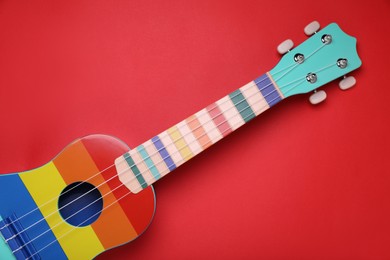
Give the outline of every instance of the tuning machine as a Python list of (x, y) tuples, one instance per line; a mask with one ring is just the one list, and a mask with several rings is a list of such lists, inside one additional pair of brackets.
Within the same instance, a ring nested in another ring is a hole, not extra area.
[(344, 76), (344, 78), (339, 82), (339, 86), (341, 90), (346, 90), (352, 87), (356, 84), (356, 79), (352, 76)]
[(282, 55), (286, 53), (292, 49), (294, 45), (293, 41), (290, 39), (288, 39), (284, 41), (278, 45), (277, 50), (279, 53), (280, 54)]
[(315, 90), (313, 94), (310, 96), (309, 100), (312, 105), (314, 105), (318, 104), (322, 102), (326, 99), (327, 95), (325, 91), (324, 90), (320, 90), (320, 91)]
[[(291, 39), (287, 39), (278, 45), (277, 49), (278, 53), (282, 55), (288, 52), (293, 48), (294, 44), (292, 40)], [(304, 30), (305, 34), (309, 36), (316, 33), (319, 30), (320, 26), (319, 22), (315, 21), (313, 21), (304, 28)]]
[(320, 26), (319, 22), (317, 21), (313, 21), (304, 28), (304, 33), (308, 36), (310, 36), (314, 34), (319, 30)]

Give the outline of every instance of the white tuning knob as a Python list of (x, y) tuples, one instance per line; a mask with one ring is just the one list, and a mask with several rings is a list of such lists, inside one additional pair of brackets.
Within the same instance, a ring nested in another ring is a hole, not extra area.
[(321, 90), (320, 91), (316, 91), (310, 96), (309, 100), (311, 104), (315, 105), (319, 103), (320, 103), (325, 100), (327, 96), (325, 91)]
[(304, 30), (305, 34), (309, 36), (315, 33), (319, 30), (320, 26), (320, 24), (316, 21), (314, 21), (312, 22), (305, 27)]
[(290, 39), (288, 39), (284, 41), (278, 45), (277, 50), (279, 53), (283, 55), (284, 54), (288, 52), (294, 45), (293, 41)]
[(349, 76), (347, 77), (346, 77), (339, 82), (339, 85), (340, 89), (345, 90), (346, 90), (350, 88), (356, 84), (356, 80), (353, 76)]

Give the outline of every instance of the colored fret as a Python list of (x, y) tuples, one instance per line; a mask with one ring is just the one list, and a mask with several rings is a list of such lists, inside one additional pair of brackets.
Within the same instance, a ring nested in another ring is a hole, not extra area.
[(177, 126), (174, 126), (167, 130), (171, 139), (175, 145), (180, 154), (184, 160), (185, 162), (193, 157), (193, 153), (192, 152), (185, 141), (182, 135), (179, 131)]
[(258, 115), (282, 100), (283, 96), (272, 78), (268, 73), (263, 75), (231, 93), (149, 140), (115, 160), (115, 163), (121, 182), (135, 194), (153, 183), (223, 138)]
[(230, 98), (245, 122), (246, 123), (248, 122), (255, 117), (255, 116), (250, 106), (245, 98), (241, 92), (241, 90), (239, 89), (228, 95)]

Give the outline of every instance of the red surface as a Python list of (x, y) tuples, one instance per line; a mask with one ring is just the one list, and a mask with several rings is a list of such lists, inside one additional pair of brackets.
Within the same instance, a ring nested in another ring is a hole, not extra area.
[(303, 27), (315, 18), (324, 25), (335, 20), (348, 33), (357, 37), (359, 53), (364, 67), (353, 73), (358, 82), (355, 88), (345, 92), (338, 90), (336, 82), (327, 85), (328, 100), (315, 108), (309, 104), (307, 95), (293, 97), (283, 102), (155, 185), (158, 204), (154, 222), (142, 237), (130, 244), (102, 255), (99, 259), (203, 259), (207, 258), (314, 259), (389, 259), (390, 229), (390, 166), (389, 153), (390, 139), (388, 70), (390, 37), (390, 1), (295, 1), (287, 3), (275, 1), (111, 1), (18, 1), (2, 0), (0, 4), (0, 172), (21, 171), (44, 164), (75, 138), (93, 133), (105, 133), (119, 137), (133, 147), (272, 68), (279, 59), (275, 49), (279, 42), (290, 37), (297, 43), (304, 40)]

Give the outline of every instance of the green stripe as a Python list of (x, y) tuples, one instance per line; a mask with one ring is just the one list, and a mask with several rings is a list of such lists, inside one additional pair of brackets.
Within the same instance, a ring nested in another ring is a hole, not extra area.
[(243, 95), (242, 94), (240, 90), (239, 89), (228, 95), (233, 103), (240, 114), (242, 118), (245, 122), (246, 123), (255, 117), (255, 115), (252, 110), (250, 106)]
[(124, 157), (127, 163), (133, 172), (133, 173), (137, 179), (139, 183), (142, 187), (143, 189), (147, 187), (148, 186), (145, 180), (140, 172), (138, 168), (131, 157), (127, 152), (125, 155), (124, 153)]
[(139, 152), (147, 166), (156, 180), (158, 180), (161, 176), (158, 170), (151, 159), (144, 147), (145, 146), (141, 145), (137, 147), (137, 151)]

